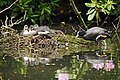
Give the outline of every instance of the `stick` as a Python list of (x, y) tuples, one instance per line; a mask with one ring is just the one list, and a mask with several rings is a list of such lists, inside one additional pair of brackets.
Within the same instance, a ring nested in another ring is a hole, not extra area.
[(11, 8), (18, 0), (16, 0), (16, 1), (12, 3), (9, 7), (6, 8), (1, 11), (0, 12), (1, 13)]

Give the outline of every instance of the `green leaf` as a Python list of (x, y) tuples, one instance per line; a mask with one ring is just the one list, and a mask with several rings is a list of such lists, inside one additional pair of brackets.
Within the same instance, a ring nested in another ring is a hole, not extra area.
[(24, 0), (19, 0), (19, 4), (22, 5), (23, 1)]
[(33, 19), (30, 20), (35, 24), (35, 20)]
[(41, 15), (43, 15), (45, 10), (44, 7), (41, 12)]
[(107, 8), (110, 12), (111, 9), (111, 5), (108, 5)]
[(94, 17), (96, 13), (96, 11), (93, 12), (93, 13), (88, 16), (88, 20), (92, 20)]
[(96, 10), (94, 9), (89, 9), (87, 13), (85, 14), (88, 15), (94, 12)]
[(99, 17), (99, 12), (96, 12), (96, 18), (98, 21)]
[(88, 7), (95, 7), (95, 4), (93, 3), (86, 3), (84, 4)]
[(31, 2), (33, 0), (28, 0), (23, 4), (25, 5)]
[(33, 12), (31, 7), (28, 12), (30, 14), (34, 13)]
[(110, 11), (108, 10), (103, 8), (102, 11), (104, 14), (110, 14)]
[(105, 11), (109, 16), (110, 12), (111, 11), (106, 10)]
[(92, 3), (96, 3), (98, 1), (96, 0), (91, 0)]
[(112, 4), (111, 7), (112, 9), (116, 9), (115, 8)]
[(40, 15), (38, 14), (34, 14), (36, 15), (31, 15), (31, 17), (38, 17)]
[(52, 0), (50, 1), (55, 3), (59, 1), (60, 0)]
[(102, 3), (101, 8), (105, 8), (109, 5), (107, 4), (103, 4)]
[(44, 9), (49, 13), (50, 15), (51, 13), (51, 9), (52, 8), (48, 7)]
[(60, 7), (60, 5), (58, 4), (53, 4), (55, 5), (53, 6)]

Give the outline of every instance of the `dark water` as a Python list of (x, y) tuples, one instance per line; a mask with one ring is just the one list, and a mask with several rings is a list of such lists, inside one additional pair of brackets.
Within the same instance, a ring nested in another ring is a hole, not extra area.
[(25, 48), (27, 49), (21, 50), (16, 50), (8, 49), (1, 47), (0, 52), (0, 80), (120, 80), (120, 34), (118, 33), (112, 35), (114, 36), (110, 39), (108, 39), (106, 40), (107, 44), (107, 49), (104, 50), (104, 46), (103, 46), (100, 48), (95, 48), (98, 46), (94, 45), (87, 45), (83, 47), (80, 47), (79, 50), (74, 47), (72, 49), (68, 47), (61, 49), (56, 48), (56, 49), (47, 48), (36, 50)]

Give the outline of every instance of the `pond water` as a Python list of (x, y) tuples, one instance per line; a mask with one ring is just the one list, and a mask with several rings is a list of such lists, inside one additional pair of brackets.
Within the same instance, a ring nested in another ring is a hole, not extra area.
[(104, 46), (99, 47), (99, 48), (95, 45), (83, 45), (76, 49), (76, 47), (75, 46), (68, 48), (70, 47), (58, 48), (46, 48), (38, 49), (26, 48), (23, 50), (15, 50), (2, 47), (0, 49), (0, 80), (120, 80), (120, 33), (115, 33), (111, 39), (107, 39), (106, 41), (107, 43), (107, 49), (104, 50)]

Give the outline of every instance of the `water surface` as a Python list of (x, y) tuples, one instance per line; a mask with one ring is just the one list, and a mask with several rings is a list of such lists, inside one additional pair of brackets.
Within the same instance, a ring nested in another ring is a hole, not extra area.
[(83, 45), (76, 49), (75, 45), (74, 45), (71, 47), (65, 46), (67, 47), (61, 48), (52, 48), (48, 47), (37, 49), (25, 48), (22, 50), (18, 50), (1, 47), (0, 50), (0, 79), (3, 80), (120, 80), (120, 38), (120, 34), (118, 33), (112, 35), (114, 36), (110, 39), (108, 39), (106, 40), (107, 44), (107, 49), (104, 50), (104, 46), (99, 47), (99, 49), (97, 45)]

